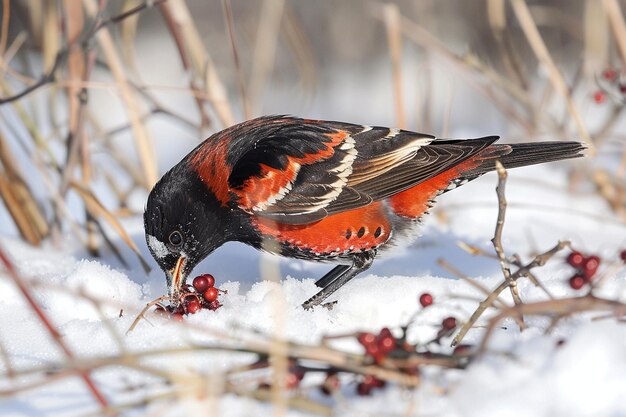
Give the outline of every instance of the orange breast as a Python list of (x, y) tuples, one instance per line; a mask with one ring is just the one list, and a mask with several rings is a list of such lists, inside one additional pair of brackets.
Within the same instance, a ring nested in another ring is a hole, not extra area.
[(388, 240), (391, 234), (391, 226), (385, 214), (385, 208), (381, 202), (377, 202), (364, 207), (332, 215), (314, 223), (303, 225), (289, 225), (262, 218), (254, 218), (255, 225), (262, 234), (297, 248), (321, 254), (335, 254), (356, 252), (375, 248)]

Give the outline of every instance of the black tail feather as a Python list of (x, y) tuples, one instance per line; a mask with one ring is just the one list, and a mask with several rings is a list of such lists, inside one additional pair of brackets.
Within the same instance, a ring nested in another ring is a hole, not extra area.
[[(574, 158), (583, 157), (583, 152), (586, 148), (582, 143), (576, 142), (536, 142), (534, 143), (528, 143), (505, 145), (493, 145), (494, 151), (492, 155), (487, 155), (483, 163), (465, 174), (469, 177), (476, 177), (490, 171), (495, 170), (495, 161), (499, 160), (506, 169), (521, 167), (530, 165), (539, 164)], [(509, 152), (502, 154), (506, 152), (505, 147), (511, 148)]]

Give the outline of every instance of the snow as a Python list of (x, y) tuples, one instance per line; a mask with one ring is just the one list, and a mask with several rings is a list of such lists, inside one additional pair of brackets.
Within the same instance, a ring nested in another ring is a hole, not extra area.
[[(498, 285), (502, 278), (496, 260), (469, 256), (455, 245), (459, 239), (489, 250), (496, 214), (495, 175), (491, 174), (442, 196), (438, 209), (447, 214), (448, 222), (441, 225), (436, 214), (427, 219), (421, 240), (395, 250), (376, 262), (369, 272), (347, 284), (331, 298), (339, 301), (334, 308), (305, 311), (299, 305), (317, 291), (314, 282), (330, 266), (273, 258), (238, 244), (225, 245), (194, 271), (214, 273), (219, 287), (229, 292), (221, 297), (224, 306), (215, 312), (203, 311), (188, 317), (183, 325), (151, 316), (128, 335), (124, 334), (147, 301), (165, 293), (164, 276), (157, 268), (146, 276), (137, 263), (125, 270), (109, 253), (100, 259), (89, 258), (79, 249), (32, 248), (11, 237), (0, 238), (3, 247), (8, 249), (19, 271), (31, 280), (36, 298), (78, 358), (89, 358), (213, 343), (253, 332), (276, 334), (298, 343), (317, 344), (322, 336), (389, 327), (396, 332), (416, 312), (418, 295), (428, 290), (434, 296), (435, 304), (422, 312), (408, 331), (409, 342), (432, 339), (442, 318), (451, 315), (466, 320), (483, 294), (440, 268), (435, 261), (443, 257), (489, 289)], [(626, 392), (626, 358), (623, 354), (626, 342), (626, 327), (611, 320), (592, 321), (590, 315), (579, 315), (565, 320), (549, 335), (543, 333), (550, 323), (542, 317), (527, 317), (528, 330), (520, 333), (512, 321), (496, 332), (487, 354), (464, 371), (444, 371), (435, 367), (425, 368), (421, 386), (412, 393), (392, 385), (368, 398), (357, 397), (350, 379), (343, 380), (344, 402), (336, 403), (311, 389), (310, 397), (334, 406), (338, 414), (383, 413), (459, 416), (613, 416), (626, 414), (626, 404), (621, 400)], [(596, 197), (566, 193), (564, 172), (551, 166), (511, 170), (507, 190), (510, 204), (504, 236), (504, 250), (520, 253), (527, 260), (531, 250), (548, 250), (559, 239), (572, 238), (574, 246), (612, 260), (624, 244), (624, 226), (602, 220), (611, 214)], [(63, 357), (7, 278), (0, 281), (0, 335), (15, 370), (63, 363)], [(73, 416), (95, 411), (96, 404), (77, 378), (67, 378), (5, 399), (0, 405), (3, 415)], [(117, 366), (99, 369), (92, 375), (111, 403), (121, 404), (169, 390), (159, 378)], [(190, 394), (174, 404), (156, 402), (127, 415), (161, 411), (168, 417), (211, 406), (222, 416), (266, 415), (273, 409), (269, 404), (229, 395), (202, 399)], [(142, 362), (163, 371), (209, 375), (252, 360), (252, 355), (217, 352), (148, 357)], [(573, 294), (565, 282), (572, 272), (560, 255), (536, 273), (556, 298)], [(622, 300), (626, 299), (626, 275), (623, 268), (600, 289), (599, 295)], [(139, 215), (124, 222), (143, 254), (148, 255)], [(525, 302), (545, 299), (545, 295), (526, 280), (520, 280), (520, 291)], [(469, 331), (465, 342), (479, 343), (484, 330), (479, 328)], [(335, 343), (335, 347), (358, 352), (359, 346), (349, 339)], [(0, 390), (33, 381), (26, 377), (19, 381), (1, 380)], [(523, 204), (549, 205), (553, 210), (531, 210)], [(302, 385), (313, 386), (320, 381), (307, 375)], [(282, 278), (279, 283), (270, 272), (279, 270)], [(301, 411), (290, 410), (288, 416), (308, 415)], [(87, 295), (93, 302), (78, 296), (77, 292)], [(438, 349), (450, 351), (446, 342)], [(584, 216), (587, 211), (601, 217)]]

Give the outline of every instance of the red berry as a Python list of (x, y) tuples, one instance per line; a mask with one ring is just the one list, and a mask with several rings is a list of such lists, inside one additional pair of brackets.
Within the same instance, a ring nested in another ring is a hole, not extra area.
[(209, 287), (204, 293), (204, 298), (205, 298), (207, 302), (212, 302), (218, 299), (219, 291), (214, 287)]
[(371, 375), (365, 375), (363, 379), (362, 384), (363, 384), (371, 388), (381, 388), (385, 386), (385, 381), (377, 378), (375, 376)]
[(573, 251), (568, 255), (567, 260), (568, 264), (575, 268), (580, 268), (582, 267), (585, 260), (584, 256), (579, 252), (575, 251)]
[(217, 300), (215, 300), (209, 303), (209, 309), (213, 311), (214, 311), (221, 307), (223, 305)]
[(583, 271), (585, 278), (590, 279), (595, 275), (600, 263), (600, 259), (598, 256), (592, 255), (585, 259), (583, 267)]
[(326, 377), (321, 388), (322, 393), (326, 395), (330, 395), (338, 390), (340, 386), (339, 376), (335, 373), (329, 373)]
[(598, 104), (600, 104), (604, 102), (606, 98), (606, 94), (602, 91), (597, 91), (599, 92), (594, 93), (594, 101)]
[(366, 354), (375, 358), (381, 356), (381, 351), (380, 346), (377, 345), (379, 344), (373, 343), (366, 346), (365, 347)]
[(619, 89), (622, 94), (626, 94), (626, 84), (624, 83), (620, 83), (619, 85)]
[(200, 304), (197, 300), (193, 300), (187, 304), (187, 309), (188, 313), (193, 314), (194, 314), (201, 309), (201, 305)]
[(171, 319), (176, 320), (174, 321), (179, 321), (179, 322), (183, 321), (183, 314), (179, 313), (180, 312), (176, 312), (171, 315)]
[(603, 78), (605, 78), (607, 80), (611, 81), (615, 80), (617, 76), (617, 72), (615, 70), (611, 69), (607, 69), (603, 71)]
[(285, 385), (287, 389), (293, 389), (297, 387), (302, 379), (298, 374), (292, 373), (287, 373), (286, 378)]
[(193, 281), (193, 287), (198, 291), (196, 292), (202, 293), (204, 292), (210, 287), (209, 282), (206, 276), (207, 275), (202, 275), (195, 277)]
[(621, 251), (620, 256), (621, 260), (626, 263), (626, 249)]
[(583, 276), (579, 275), (575, 275), (569, 279), (569, 284), (572, 289), (578, 290), (582, 288), (585, 284), (586, 280)]
[(419, 297), (419, 301), (423, 308), (424, 307), (425, 308), (433, 304), (433, 298), (431, 294), (427, 293), (424, 293)]
[(378, 344), (383, 353), (388, 353), (396, 349), (396, 340), (391, 336), (386, 336), (388, 337), (384, 337), (379, 340)]
[(457, 322), (456, 318), (452, 317), (446, 317), (442, 322), (442, 328), (446, 330), (452, 330), (456, 328), (457, 326)]
[(368, 396), (371, 394), (372, 386), (366, 384), (362, 382), (357, 385), (357, 391), (358, 395), (363, 396)]
[(208, 283), (208, 287), (213, 287), (215, 284), (215, 278), (210, 274), (203, 274), (203, 276), (207, 279)]
[(383, 327), (379, 333), (379, 338), (393, 337), (393, 336), (389, 328), (385, 327), (384, 329)]
[(363, 332), (358, 334), (357, 340), (358, 340), (360, 344), (366, 347), (375, 343), (376, 341), (376, 336), (371, 333)]
[(376, 343), (366, 346), (365, 348), (366, 354), (367, 355), (373, 358), (376, 363), (380, 363), (384, 358), (386, 353), (381, 348), (377, 343)]

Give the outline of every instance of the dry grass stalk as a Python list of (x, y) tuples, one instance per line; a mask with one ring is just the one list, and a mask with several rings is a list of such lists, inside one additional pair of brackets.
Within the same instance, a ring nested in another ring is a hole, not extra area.
[[(119, 24), (121, 40), (122, 56), (123, 62), (129, 70), (135, 77), (139, 77), (139, 72), (136, 64), (135, 41), (137, 34), (139, 19), (139, 15), (136, 11), (138, 7), (147, 7), (147, 3), (140, 2), (139, 0), (124, 0), (121, 7), (122, 12), (120, 16), (124, 16), (125, 13), (131, 12), (131, 15), (122, 18)], [(150, 5), (154, 6), (155, 4)]]
[(207, 96), (224, 127), (234, 124), (234, 116), (228, 98), (227, 91), (218, 74), (212, 59), (205, 47), (186, 3), (185, 0), (173, 0), (168, 2), (169, 9), (171, 13), (172, 18), (176, 23), (177, 30), (180, 30), (182, 39), (184, 39), (194, 76), (197, 81), (203, 80)]
[(506, 8), (506, 4), (505, 0), (487, 0), (487, 17), (497, 43), (501, 58), (502, 58), (505, 68), (509, 74), (509, 78), (526, 91), (529, 85), (520, 66), (520, 61), (513, 46), (513, 42), (511, 38), (510, 33), (507, 29)]
[(120, 237), (135, 254), (146, 272), (150, 271), (150, 267), (143, 257), (135, 244), (126, 232), (117, 219), (99, 200), (93, 193), (92, 191), (86, 188), (81, 184), (71, 181), (69, 185), (83, 200), (90, 214), (95, 218), (102, 217), (110, 224)]
[(249, 95), (252, 105), (253, 114), (257, 114), (261, 112), (262, 106), (263, 95), (267, 81), (273, 70), (281, 22), (285, 5), (285, 0), (264, 0), (262, 4), (254, 49), (251, 76), (249, 84)]
[[(155, 155), (152, 140), (145, 125), (141, 122), (140, 117), (141, 112), (138, 100), (128, 83), (120, 57), (114, 45), (113, 39), (110, 33), (106, 27), (102, 27), (95, 35), (101, 47), (110, 70), (118, 86), (119, 92), (126, 107), (132, 127), (133, 132), (133, 136), (136, 142), (137, 150), (145, 176), (143, 184), (149, 190), (158, 178), (158, 173)], [(95, 19), (98, 10), (96, 5), (95, 0), (84, 0), (83, 4), (88, 15)]]
[(407, 127), (404, 105), (402, 71), (402, 39), (400, 19), (400, 13), (397, 5), (388, 2), (383, 9), (384, 13), (383, 15), (387, 33), (388, 47), (392, 65), (394, 100), (397, 127), (404, 129)]
[(11, 153), (6, 143), (6, 139), (0, 134), (0, 196), (3, 200), (21, 235), (25, 240), (34, 245), (38, 245), (44, 237), (48, 235), (49, 229), (45, 216), (38, 204), (19, 169), (16, 163), (16, 159)]
[(224, 18), (226, 22), (233, 56), (233, 61), (237, 75), (241, 102), (244, 112), (245, 120), (252, 118), (252, 114), (249, 100), (246, 93), (245, 78), (240, 62), (235, 34), (234, 21), (232, 13), (232, 8), (230, 0), (222, 0), (222, 4), (224, 13)]
[[(187, 71), (189, 71), (191, 66), (190, 60), (185, 45), (185, 40), (179, 26), (174, 18), (168, 3), (162, 3), (160, 6), (160, 10), (164, 18), (169, 31), (175, 42), (181, 61), (183, 68)], [(204, 106), (204, 99), (199, 94), (199, 90), (197, 86), (197, 82), (192, 78), (189, 83), (191, 92), (201, 118), (200, 129), (210, 126), (210, 119)]]
[[(533, 122), (536, 115), (550, 125), (556, 125), (546, 114), (538, 114), (533, 110), (535, 105), (528, 94), (514, 83), (504, 77), (481, 61), (476, 55), (469, 53), (465, 55), (459, 55), (453, 52), (442, 42), (418, 24), (403, 16), (400, 20), (402, 32), (409, 40), (451, 63), (462, 71), (459, 72), (481, 93), (493, 101), (499, 110), (510, 119), (518, 124), (526, 131), (532, 133), (537, 129)], [(528, 116), (523, 115), (500, 93), (505, 92), (509, 98), (513, 98), (524, 106), (533, 119), (528, 121)]]
[(562, 96), (566, 103), (569, 112), (576, 125), (576, 127), (581, 138), (589, 147), (591, 152), (595, 154), (595, 147), (591, 138), (588, 133), (581, 115), (576, 106), (571, 96), (570, 91), (560, 71), (554, 62), (550, 53), (541, 36), (529, 10), (525, 0), (512, 0), (512, 6), (515, 14), (534, 53), (541, 64), (545, 67), (548, 72), (549, 78), (556, 91)]
[(286, 3), (284, 7), (283, 24), (283, 33), (286, 41), (298, 67), (302, 87), (301, 89), (304, 93), (305, 98), (309, 98), (314, 92), (317, 82), (317, 64), (310, 40), (307, 35), (303, 27), (303, 23), (293, 9), (293, 7), (290, 3)]
[(626, 223), (626, 188), (618, 178), (614, 178), (605, 170), (598, 169), (593, 174), (592, 178), (596, 186), (598, 192), (608, 203), (613, 211)]
[(623, 62), (624, 68), (626, 68), (626, 24), (619, 2), (616, 0), (602, 0), (602, 4), (606, 12), (606, 15), (609, 21), (611, 30)]
[(4, 55), (7, 47), (8, 41), (9, 24), (10, 20), (11, 12), (10, 0), (3, 0), (2, 19), (0, 30), (0, 56)]
[[(585, 1), (584, 6), (583, 22), (584, 38), (584, 73), (587, 75), (593, 75), (599, 73), (607, 64), (609, 56), (610, 39), (609, 36), (609, 25), (602, 1)], [(594, 135), (596, 143), (599, 135)]]

